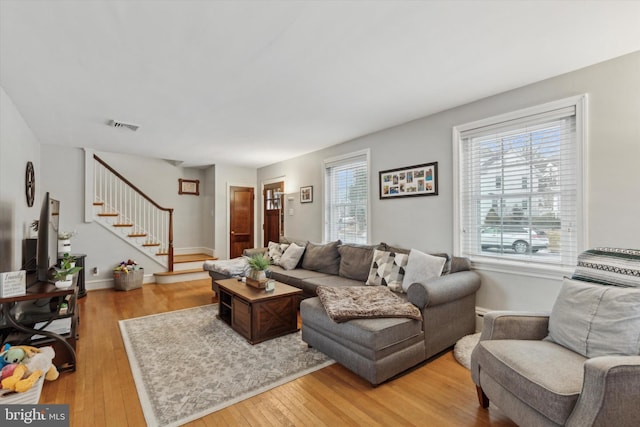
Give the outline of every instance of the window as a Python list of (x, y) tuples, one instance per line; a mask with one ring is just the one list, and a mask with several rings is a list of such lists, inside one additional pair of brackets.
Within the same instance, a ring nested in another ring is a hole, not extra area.
[(369, 151), (365, 150), (336, 158), (324, 160), (325, 176), (325, 241), (341, 240), (350, 243), (367, 243), (369, 222), (368, 217), (369, 206), (368, 197), (368, 184), (369, 180), (368, 165)]
[(585, 144), (584, 120), (586, 96), (580, 96), (460, 126), (454, 127), (454, 162), (456, 169), (455, 252), (479, 263), (509, 264), (526, 262), (531, 267), (556, 265), (561, 268), (574, 266), (578, 251), (584, 246), (583, 202), (583, 148)]

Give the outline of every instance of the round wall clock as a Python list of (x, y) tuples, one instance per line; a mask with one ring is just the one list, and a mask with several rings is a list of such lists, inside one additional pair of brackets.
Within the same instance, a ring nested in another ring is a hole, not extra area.
[(28, 161), (26, 166), (25, 183), (25, 188), (27, 204), (30, 207), (32, 207), (34, 203), (35, 191), (35, 174), (33, 164), (31, 161)]

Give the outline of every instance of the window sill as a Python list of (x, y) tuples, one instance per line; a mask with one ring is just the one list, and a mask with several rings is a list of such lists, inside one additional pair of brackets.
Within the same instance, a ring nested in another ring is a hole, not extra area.
[(560, 280), (565, 276), (570, 277), (573, 273), (574, 267), (562, 266), (553, 264), (535, 263), (528, 261), (517, 261), (497, 259), (477, 256), (469, 256), (473, 269), (480, 271), (488, 271), (523, 276), (556, 280)]

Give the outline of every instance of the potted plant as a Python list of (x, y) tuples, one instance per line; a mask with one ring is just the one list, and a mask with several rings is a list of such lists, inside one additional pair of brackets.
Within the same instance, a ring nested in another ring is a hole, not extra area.
[(246, 282), (248, 284), (255, 287), (263, 288), (266, 281), (267, 281), (266, 272), (270, 265), (270, 261), (269, 257), (262, 254), (257, 254), (247, 260), (249, 267), (249, 271), (247, 275)]
[(69, 254), (70, 253), (65, 253), (62, 258), (60, 262), (60, 266), (55, 268), (55, 271), (53, 277), (55, 282), (55, 286), (62, 289), (67, 288), (71, 286), (73, 282), (73, 275), (81, 271), (82, 267), (76, 267), (76, 257)]

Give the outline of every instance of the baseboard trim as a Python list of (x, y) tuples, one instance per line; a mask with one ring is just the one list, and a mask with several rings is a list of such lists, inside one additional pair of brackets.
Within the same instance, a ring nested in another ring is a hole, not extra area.
[[(106, 278), (104, 279), (98, 279), (87, 281), (85, 283), (85, 288), (87, 291), (107, 289), (111, 289), (115, 288), (114, 284), (114, 280), (111, 278), (108, 279)], [(145, 274), (143, 280), (143, 284), (155, 283), (155, 276), (152, 274)]]

